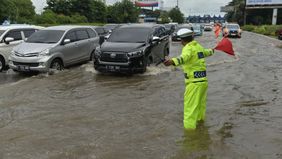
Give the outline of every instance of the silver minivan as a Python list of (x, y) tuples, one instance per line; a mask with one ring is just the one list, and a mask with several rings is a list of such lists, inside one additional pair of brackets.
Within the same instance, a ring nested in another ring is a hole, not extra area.
[(9, 58), (9, 67), (15, 71), (23, 72), (34, 71), (43, 72), (47, 72), (51, 69), (58, 70), (62, 70), (64, 67), (83, 62), (91, 60), (94, 54), (96, 48), (99, 44), (99, 37), (95, 30), (90, 27), (86, 26), (57, 26), (53, 27), (49, 27), (39, 31), (30, 36), (27, 40), (14, 48)]
[(8, 66), (8, 59), (10, 55), (13, 48), (14, 47), (19, 44), (21, 43), (27, 38), (35, 32), (40, 29), (43, 29), (43, 27), (28, 25), (9, 25), (7, 26), (0, 26), (0, 72), (6, 67)]

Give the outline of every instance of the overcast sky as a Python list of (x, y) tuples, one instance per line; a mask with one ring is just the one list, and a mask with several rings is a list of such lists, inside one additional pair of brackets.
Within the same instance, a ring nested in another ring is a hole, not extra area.
[[(209, 14), (213, 15), (214, 14), (219, 15), (219, 14), (223, 15), (225, 14), (220, 12), (220, 7), (223, 6), (227, 5), (231, 0), (179, 0), (179, 6), (181, 10), (185, 15), (185, 16), (192, 15), (198, 15)], [(40, 13), (46, 5), (46, 0), (32, 0), (36, 8), (37, 13)], [(177, 0), (163, 0), (164, 2), (164, 7), (166, 8), (170, 8), (176, 6), (176, 4)], [(119, 0), (107, 0), (106, 1), (108, 4), (112, 4)]]

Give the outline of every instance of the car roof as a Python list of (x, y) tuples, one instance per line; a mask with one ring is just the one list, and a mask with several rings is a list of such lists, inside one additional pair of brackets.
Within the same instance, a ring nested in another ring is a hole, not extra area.
[(13, 24), (11, 25), (6, 25), (8, 26), (4, 25), (0, 25), (0, 30), (4, 30), (17, 29), (34, 29), (32, 28), (39, 29), (43, 29), (44, 27), (32, 25), (18, 24)]
[(126, 24), (121, 26), (120, 28), (152, 28), (161, 26), (163, 26), (158, 24), (154, 24), (148, 23), (149, 24), (144, 23), (142, 24)]
[(72, 25), (63, 25), (59, 26), (54, 26), (45, 28), (44, 30), (57, 30), (66, 31), (71, 29), (82, 28), (91, 28), (91, 26), (86, 26)]

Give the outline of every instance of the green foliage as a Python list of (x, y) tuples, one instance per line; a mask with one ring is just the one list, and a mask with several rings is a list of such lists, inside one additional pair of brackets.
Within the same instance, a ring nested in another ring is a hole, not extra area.
[(118, 2), (113, 5), (108, 7), (108, 13), (107, 17), (109, 22), (118, 23), (132, 23), (137, 22), (138, 17), (139, 13), (139, 10), (131, 1), (127, 0), (123, 0), (120, 2)]
[(246, 26), (242, 26), (242, 29), (246, 31), (252, 31), (256, 28), (255, 27), (254, 25), (244, 25)]
[(35, 8), (32, 3), (31, 0), (1, 0), (0, 7), (0, 23), (4, 22), (3, 21), (8, 19), (16, 23), (30, 23), (34, 17), (35, 16), (35, 12), (34, 10)]
[(75, 14), (71, 16), (66, 16), (62, 14), (57, 14), (55, 13), (51, 10), (47, 10), (43, 12), (42, 15), (38, 15), (36, 18), (36, 23), (39, 24), (47, 24), (51, 25), (56, 24), (66, 24), (81, 23), (85, 23), (87, 22), (87, 18), (78, 14)]
[(173, 22), (182, 23), (184, 22), (184, 15), (180, 10), (180, 9), (176, 7), (174, 8), (171, 10), (170, 9), (169, 16)]
[(276, 35), (276, 31), (280, 29), (282, 29), (282, 25), (266, 25), (258, 26), (250, 25), (246, 25), (242, 27), (243, 30), (248, 31), (254, 32), (256, 33), (265, 35), (270, 36), (274, 36)]
[(79, 14), (86, 17), (89, 22), (105, 22), (107, 13), (106, 12), (106, 5), (100, 0), (53, 0), (47, 0), (48, 7), (47, 5), (46, 9), (51, 9), (54, 13), (58, 14), (62, 14), (67, 16), (71, 16), (74, 14)]
[(168, 12), (164, 11), (163, 11), (160, 16), (161, 20), (162, 25), (163, 24), (171, 22), (170, 21)]

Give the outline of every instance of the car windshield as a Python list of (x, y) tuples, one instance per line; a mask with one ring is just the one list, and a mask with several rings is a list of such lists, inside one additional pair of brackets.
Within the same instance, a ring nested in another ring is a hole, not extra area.
[(239, 29), (239, 26), (237, 25), (227, 25), (227, 28), (230, 29)]
[(147, 28), (119, 28), (114, 31), (107, 41), (112, 42), (116, 42), (133, 43), (145, 43), (147, 40), (148, 36), (150, 33), (151, 29)]
[(4, 30), (0, 30), (0, 36), (6, 31)]
[(59, 30), (43, 30), (36, 32), (29, 37), (26, 42), (31, 43), (56, 43), (60, 40), (63, 35), (65, 31)]

